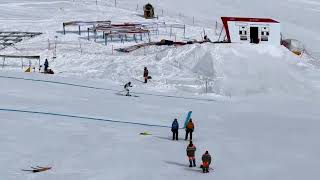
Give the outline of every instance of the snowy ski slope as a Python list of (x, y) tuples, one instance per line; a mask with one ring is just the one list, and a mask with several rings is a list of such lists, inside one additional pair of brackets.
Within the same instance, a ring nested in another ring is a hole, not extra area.
[[(112, 46), (119, 47), (135, 44), (132, 42), (124, 44), (115, 41), (106, 47), (102, 42), (95, 43), (75, 34), (61, 35), (62, 22), (73, 20), (107, 20), (111, 18), (113, 22), (144, 21), (139, 15), (145, 0), (117, 0), (117, 7), (114, 7), (114, 1), (104, 1), (86, 0), (1, 0), (0, 5), (0, 30), (40, 31), (46, 33), (38, 37), (20, 43), (13, 47), (0, 51), (0, 54), (38, 54), (50, 60), (50, 67), (57, 73), (53, 76), (36, 73), (22, 73), (20, 60), (7, 60), (5, 68), (0, 69), (0, 179), (13, 180), (53, 180), (62, 179), (75, 180), (126, 179), (149, 180), (178, 179), (259, 180), (281, 179), (285, 180), (316, 179), (320, 174), (318, 170), (320, 146), (318, 139), (319, 131), (320, 82), (319, 67), (309, 63), (308, 58), (300, 58), (287, 51), (284, 47), (230, 44), (217, 45), (209, 44), (197, 44), (181, 47), (150, 47), (127, 54), (112, 52)], [(320, 27), (317, 22), (310, 21), (319, 16), (319, 2), (309, 0), (258, 1), (204, 0), (198, 1), (166, 0), (150, 0), (160, 12), (164, 8), (164, 14), (159, 16), (159, 20), (150, 20), (171, 23), (187, 24), (186, 39), (200, 39), (204, 28), (211, 39), (217, 38), (213, 29), (215, 20), (224, 15), (272, 17), (281, 20), (284, 35), (301, 40), (316, 56), (320, 42), (316, 35)], [(187, 142), (183, 140), (184, 130), (180, 130), (180, 141), (172, 143), (170, 128), (173, 119), (178, 118), (181, 127), (187, 114), (191, 109), (195, 125), (194, 143), (197, 147), (196, 157), (198, 166), (202, 154), (207, 150), (212, 154), (214, 171), (203, 175), (200, 168), (189, 168), (185, 150)], [(31, 174), (20, 170), (31, 166), (53, 166), (52, 170), (43, 173)], [(123, 84), (129, 80), (133, 82), (132, 93), (140, 97), (127, 97), (119, 95), (123, 88)], [(181, 30), (175, 30), (176, 37), (170, 37), (164, 32), (158, 36), (151, 36), (155, 41), (164, 38), (184, 40)], [(147, 85), (140, 82), (144, 65), (148, 67), (153, 78)], [(57, 45), (57, 59), (52, 59), (55, 41)], [(151, 132), (152, 136), (140, 136), (140, 132)], [(205, 94), (205, 85), (208, 81), (208, 94)], [(191, 21), (195, 16), (195, 24)]]

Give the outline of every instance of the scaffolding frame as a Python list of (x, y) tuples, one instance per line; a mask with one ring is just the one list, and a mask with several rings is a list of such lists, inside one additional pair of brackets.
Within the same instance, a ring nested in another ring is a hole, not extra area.
[(81, 35), (81, 27), (84, 26), (89, 27), (87, 26), (92, 26), (93, 28), (99, 24), (104, 25), (110, 25), (111, 23), (112, 22), (108, 20), (106, 21), (75, 21), (63, 22), (63, 34), (66, 34), (66, 27), (69, 26), (77, 26), (78, 28), (78, 34)]
[(0, 31), (0, 50), (4, 49), (15, 44), (20, 42), (26, 39), (29, 39), (42, 34), (43, 33), (37, 32), (29, 32), (11, 31)]
[(108, 40), (109, 36), (111, 40), (112, 41), (113, 36), (117, 36), (120, 38), (121, 42), (127, 41), (128, 35), (133, 35), (133, 39), (137, 42), (137, 35), (140, 35), (141, 42), (143, 38), (142, 35), (148, 35), (149, 42), (151, 41), (150, 36), (150, 31), (142, 28), (143, 26), (142, 24), (132, 23), (125, 23), (123, 24), (118, 24), (104, 25), (100, 24), (94, 27), (90, 28), (87, 29), (88, 36), (88, 40), (90, 40), (90, 32), (94, 32), (94, 40), (96, 41), (98, 32), (102, 32), (102, 35), (106, 45), (108, 44)]
[(24, 66), (23, 59), (29, 59), (29, 66), (27, 67), (31, 67), (31, 59), (35, 59), (38, 60), (39, 67), (38, 65), (39, 72), (41, 68), (40, 61), (40, 56), (36, 55), (35, 56), (29, 55), (0, 55), (0, 59), (1, 57), (3, 61), (2, 64), (2, 68), (4, 68), (6, 59), (10, 58), (15, 59), (21, 59), (21, 66), (23, 70)]

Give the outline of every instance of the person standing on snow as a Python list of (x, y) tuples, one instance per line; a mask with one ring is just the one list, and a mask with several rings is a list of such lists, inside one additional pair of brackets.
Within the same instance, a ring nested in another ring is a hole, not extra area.
[(173, 134), (173, 138), (171, 139), (175, 140), (178, 140), (178, 136), (179, 124), (176, 118), (175, 118), (172, 124), (172, 126), (171, 130)]
[(194, 130), (194, 122), (193, 124), (191, 117), (186, 127), (186, 131), (185, 140), (189, 139), (188, 138), (188, 134), (190, 133), (190, 140), (192, 140), (192, 134)]
[(202, 165), (203, 173), (208, 173), (209, 171), (209, 167), (211, 163), (211, 156), (208, 152), (207, 150), (202, 156), (202, 160), (203, 164)]
[(124, 88), (126, 92), (126, 96), (131, 96), (129, 92), (129, 87), (133, 87), (131, 86), (131, 82), (129, 82), (125, 84), (124, 87)]
[(44, 68), (44, 72), (47, 72), (48, 70), (49, 64), (47, 59), (45, 59)]
[(195, 155), (196, 147), (197, 146), (193, 145), (192, 141), (190, 141), (189, 145), (188, 145), (186, 150), (190, 165), (188, 166), (190, 167), (194, 167), (196, 166)]
[(147, 68), (148, 67), (144, 67), (144, 74), (143, 75), (144, 79), (144, 83), (147, 83), (149, 74), (149, 72)]

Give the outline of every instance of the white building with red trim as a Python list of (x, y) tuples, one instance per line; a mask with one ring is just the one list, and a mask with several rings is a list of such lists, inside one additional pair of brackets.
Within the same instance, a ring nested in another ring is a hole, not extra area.
[(264, 18), (253, 18), (233, 17), (221, 17), (226, 34), (227, 41), (234, 43), (255, 43), (281, 45), (281, 32), (280, 23), (276, 20)]

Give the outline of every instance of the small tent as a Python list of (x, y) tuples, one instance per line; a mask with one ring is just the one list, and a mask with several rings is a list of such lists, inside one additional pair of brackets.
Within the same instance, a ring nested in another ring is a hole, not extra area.
[(153, 6), (149, 3), (145, 5), (144, 8), (144, 16), (146, 19), (150, 19), (154, 18), (154, 10)]

